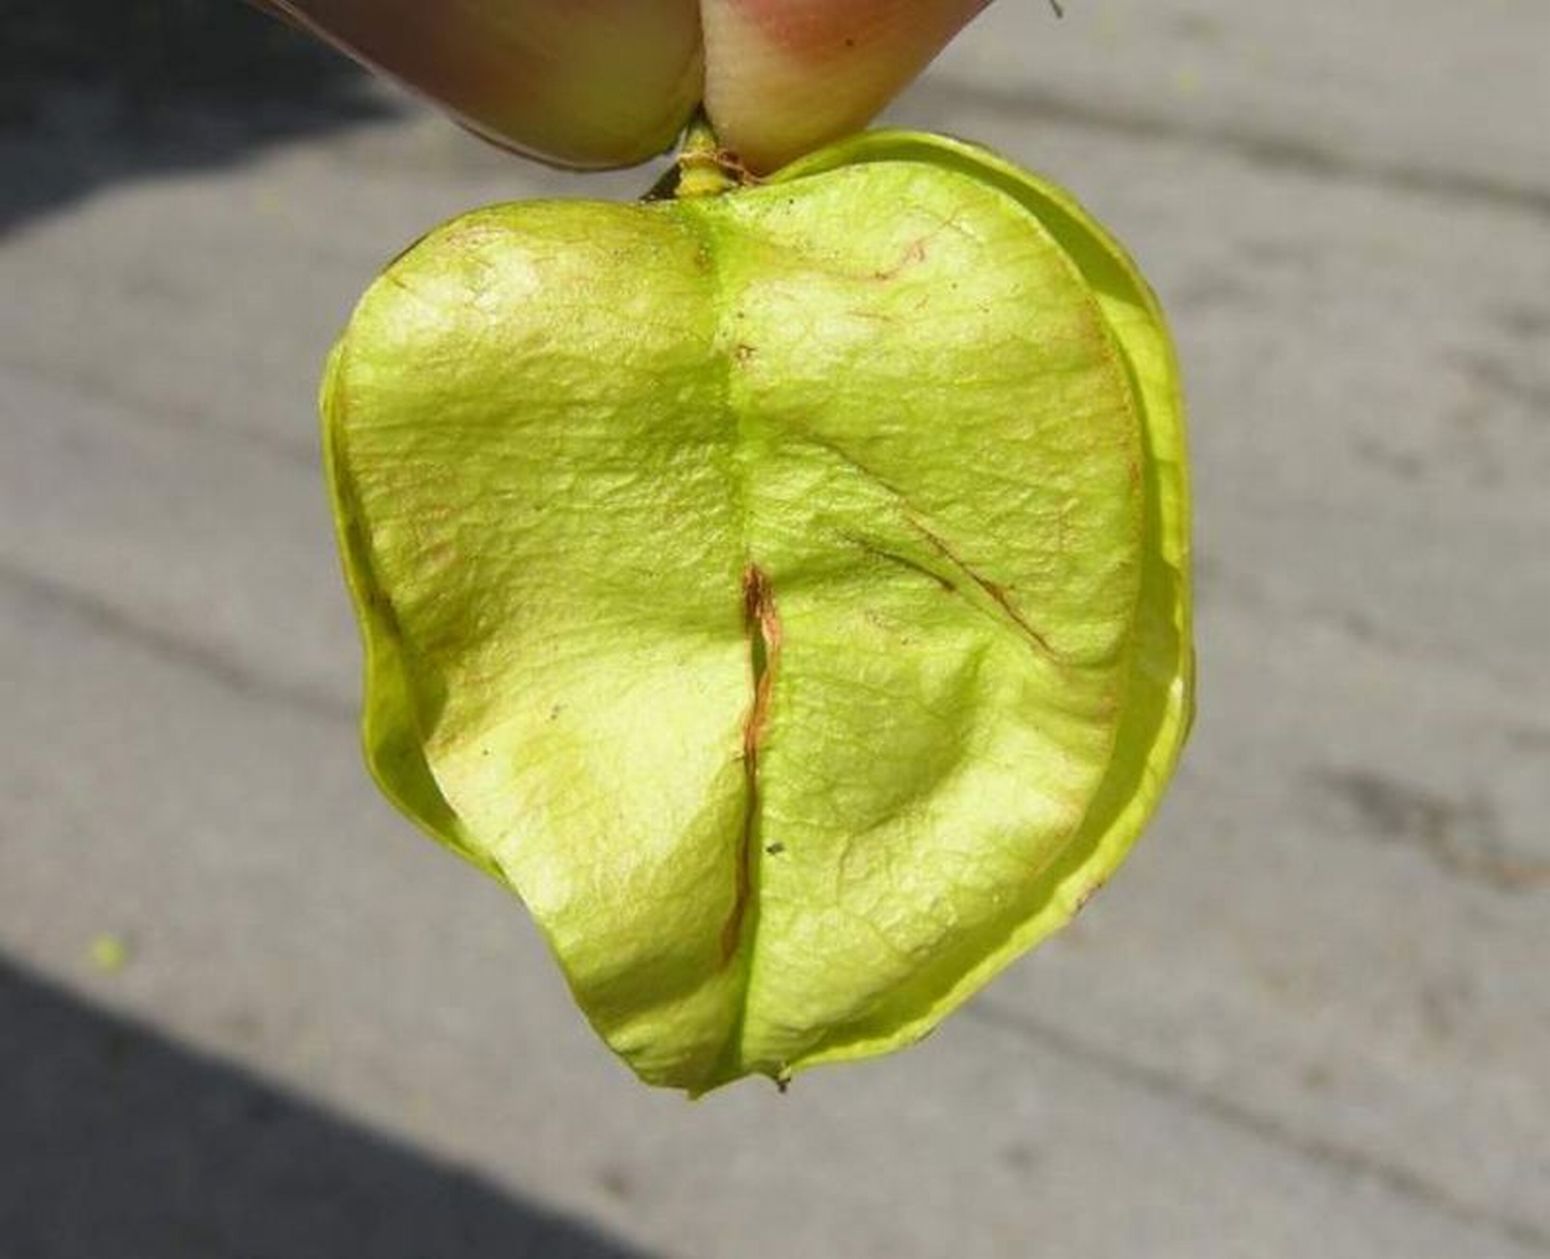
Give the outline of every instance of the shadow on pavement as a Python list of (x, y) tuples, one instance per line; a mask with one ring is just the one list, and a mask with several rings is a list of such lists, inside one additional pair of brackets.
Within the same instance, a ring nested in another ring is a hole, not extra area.
[(108, 181), (236, 161), (255, 146), (390, 115), (391, 108), (347, 58), (239, 0), (6, 0), (0, 59), (0, 233), (69, 202)]
[(0, 1245), (8, 1259), (155, 1259), (194, 1254), (206, 1259), (324, 1259), (361, 1255), (375, 1259), (485, 1259), (639, 1259), (638, 1255), (555, 1215), (512, 1199), (469, 1173), (420, 1155), (121, 1019), (94, 1010), (0, 960)]

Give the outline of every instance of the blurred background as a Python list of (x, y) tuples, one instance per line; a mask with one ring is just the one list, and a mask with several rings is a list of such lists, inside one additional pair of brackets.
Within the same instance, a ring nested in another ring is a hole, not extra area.
[(1310, 7), (1259, 0), (1073, 0), (1062, 24), (1037, 0), (999, 0), (890, 116), (985, 141), (1068, 184), (1129, 242), (1173, 315), (1194, 408), (1202, 712), (1180, 781), (1130, 864), (1069, 932), (1020, 963), (923, 1046), (885, 1061), (805, 1075), (785, 1098), (754, 1082), (692, 1104), (639, 1087), (590, 1034), (517, 904), (413, 832), (369, 786), (356, 749), (357, 648), (323, 503), (312, 394), (324, 352), (373, 273), (426, 227), (476, 204), (541, 193), (632, 196), (655, 172), (569, 177), (509, 158), (234, 0), (6, 0), (0, 50), (0, 1255), (10, 1259), (772, 1256), (1472, 1259), (1550, 1255), (1550, 7), (1541, 0), (1378, 0)]

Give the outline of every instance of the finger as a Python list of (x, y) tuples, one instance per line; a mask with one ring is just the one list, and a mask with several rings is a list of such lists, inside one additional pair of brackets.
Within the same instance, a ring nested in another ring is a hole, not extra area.
[(566, 165), (596, 167), (634, 164), (670, 147), (700, 98), (703, 80), (698, 0), (257, 0), (261, 4), (305, 26), (367, 64), (398, 79), (455, 112), (473, 128), (504, 145)]
[(769, 170), (828, 141), (862, 128), (989, 0), (702, 0), (706, 62), (706, 107), (723, 142), (753, 170)]

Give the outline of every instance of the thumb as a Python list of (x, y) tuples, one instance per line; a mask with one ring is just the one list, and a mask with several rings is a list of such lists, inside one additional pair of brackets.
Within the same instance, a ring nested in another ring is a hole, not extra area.
[(859, 129), (922, 70), (937, 53), (990, 0), (701, 0), (706, 58), (705, 105), (722, 141), (753, 170), (766, 171), (839, 137)]
[(484, 136), (509, 147), (567, 165), (590, 167), (630, 165), (669, 148), (698, 101), (703, 87), (698, 0), (257, 0), (262, 5), (306, 27), (362, 61), (443, 104)]

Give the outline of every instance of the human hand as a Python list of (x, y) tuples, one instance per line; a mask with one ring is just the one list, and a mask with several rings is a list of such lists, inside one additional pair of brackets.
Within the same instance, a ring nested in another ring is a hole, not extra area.
[(435, 100), (493, 141), (546, 160), (582, 168), (632, 165), (668, 148), (702, 100), (723, 144), (753, 171), (765, 171), (865, 125), (990, 0), (257, 0)]

